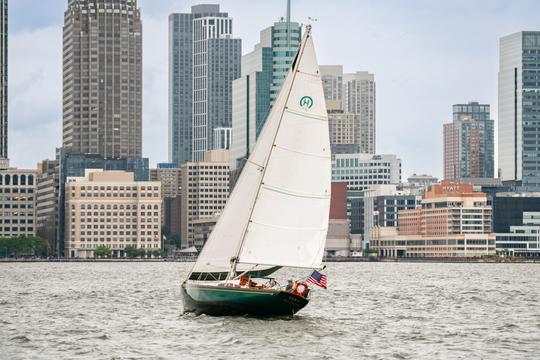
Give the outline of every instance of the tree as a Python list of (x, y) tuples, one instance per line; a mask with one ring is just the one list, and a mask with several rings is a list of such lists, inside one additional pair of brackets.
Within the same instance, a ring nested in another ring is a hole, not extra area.
[(43, 238), (36, 236), (16, 236), (18, 237), (0, 238), (0, 255), (5, 257), (10, 256), (36, 256), (41, 257), (50, 255), (51, 251), (50, 244)]
[(138, 256), (139, 256), (139, 252), (136, 246), (131, 245), (127, 245), (124, 250), (125, 254), (128, 258), (134, 258)]
[(104, 257), (110, 257), (112, 254), (112, 250), (109, 248), (105, 246), (99, 246), (94, 249), (94, 257), (99, 257), (97, 258)]
[(164, 252), (160, 249), (156, 249), (152, 251), (152, 255), (157, 258), (162, 257), (163, 253)]

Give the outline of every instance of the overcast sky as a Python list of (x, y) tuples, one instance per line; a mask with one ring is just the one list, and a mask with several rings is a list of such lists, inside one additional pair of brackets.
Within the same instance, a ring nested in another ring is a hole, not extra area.
[[(307, 22), (308, 17), (316, 18), (314, 36), (320, 64), (342, 64), (346, 72), (365, 70), (375, 73), (377, 85), (377, 152), (397, 154), (402, 160), (404, 180), (414, 172), (442, 176), (442, 124), (451, 120), (451, 104), (474, 101), (491, 104), (493, 120), (497, 118), (497, 91), (498, 41), (501, 36), (523, 30), (540, 30), (540, 1), (534, 0), (392, 0), (363, 1), (359, 0), (293, 0), (292, 20)], [(9, 0), (9, 154), (12, 166), (33, 167), (43, 158), (53, 158), (55, 148), (61, 146), (62, 64), (62, 34), (63, 14), (68, 0)], [(142, 10), (144, 60), (143, 120), (144, 124), (143, 152), (153, 164), (167, 160), (167, 136), (168, 42), (167, 19), (171, 12), (189, 12), (190, 6), (203, 2), (182, 0), (138, 0)], [(243, 53), (250, 52), (259, 39), (259, 31), (285, 15), (286, 0), (224, 0), (209, 2), (218, 4), (233, 17), (235, 37), (242, 38)]]

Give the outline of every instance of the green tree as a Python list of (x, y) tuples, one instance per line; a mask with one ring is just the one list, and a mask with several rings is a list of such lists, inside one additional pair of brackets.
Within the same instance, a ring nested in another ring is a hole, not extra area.
[(138, 256), (139, 256), (139, 252), (136, 246), (131, 245), (127, 245), (124, 250), (125, 254), (128, 258), (134, 258)]
[(109, 248), (105, 246), (99, 246), (94, 249), (94, 257), (100, 258), (103, 257), (110, 257), (112, 254), (112, 250)]
[(146, 255), (146, 250), (142, 248), (138, 248), (137, 251), (137, 257), (145, 257)]
[(160, 249), (156, 249), (152, 251), (152, 256), (157, 257), (155, 258), (159, 258), (162, 257), (163, 253), (164, 252)]
[(36, 256), (41, 257), (50, 255), (51, 251), (50, 244), (45, 239), (35, 236), (17, 236), (19, 237), (0, 238), (0, 256), (13, 256), (17, 257), (22, 256)]

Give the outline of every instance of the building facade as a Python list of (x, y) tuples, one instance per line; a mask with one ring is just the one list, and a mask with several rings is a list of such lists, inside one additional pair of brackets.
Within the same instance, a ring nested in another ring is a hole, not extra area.
[(361, 246), (359, 242), (353, 240), (350, 229), (350, 221), (347, 215), (347, 184), (343, 182), (332, 182), (331, 187), (331, 196), (329, 217), (327, 237), (325, 247), (325, 257), (350, 257), (352, 253), (361, 250)]
[(192, 7), (190, 14), (172, 14), (169, 19), (169, 161), (181, 166), (185, 161), (202, 161), (206, 151), (214, 148), (214, 128), (230, 128), (232, 124), (232, 81), (240, 77), (241, 40), (233, 38), (233, 20), (226, 12), (220, 12), (219, 5), (197, 5)]
[(161, 191), (163, 203), (162, 206), (162, 225), (167, 229), (167, 233), (163, 235), (169, 236), (168, 240), (172, 240), (172, 237), (180, 237), (180, 222), (181, 200), (181, 195), (182, 177), (181, 168), (178, 168), (175, 163), (158, 163), (156, 169), (150, 169), (150, 181), (159, 181), (161, 184)]
[(219, 218), (219, 214), (216, 214), (215, 216), (207, 218), (203, 218), (193, 221), (193, 246), (200, 252), (204, 246), (215, 226)]
[(358, 234), (362, 234), (363, 246), (364, 250), (369, 247), (370, 235), (370, 228), (374, 226), (388, 227), (389, 226), (398, 226), (398, 218), (397, 214), (401, 210), (416, 208), (420, 203), (421, 198), (413, 188), (403, 188), (403, 184), (398, 185), (374, 185), (363, 191), (349, 193), (349, 200), (351, 227), (351, 232)]
[(336, 100), (326, 100), (331, 151), (332, 154), (343, 154), (360, 153), (360, 143), (358, 137), (360, 133), (360, 115), (346, 112), (341, 109), (341, 102)]
[(423, 195), (420, 207), (410, 210), (402, 210), (398, 212), (399, 227), (371, 227), (370, 232), (371, 241), (370, 246), (378, 251), (379, 256), (388, 257), (478, 257), (495, 254), (495, 235), (492, 231), (492, 208), (487, 203), (487, 198), (485, 194), (473, 191), (473, 186), (469, 184), (461, 184), (445, 180), (438, 184), (434, 185)]
[(135, 181), (132, 173), (120, 171), (87, 170), (84, 177), (71, 177), (67, 179), (66, 190), (66, 235), (65, 252), (66, 256), (72, 258), (76, 257), (85, 258), (93, 257), (95, 248), (99, 246), (104, 246), (111, 249), (114, 257), (123, 257), (125, 248), (129, 246), (146, 249), (154, 250), (161, 249), (161, 182)]
[(8, 0), (0, 0), (0, 158), (8, 159)]
[(136, 157), (142, 157), (142, 27), (140, 11), (136, 0), (99, 1), (95, 0), (69, 0), (67, 9), (64, 16), (63, 39), (63, 147), (67, 153), (98, 154), (106, 159)]
[(230, 150), (232, 139), (232, 128), (228, 127), (217, 127), (219, 128), (214, 128), (213, 133), (213, 139), (214, 149)]
[(324, 94), (327, 101), (338, 101), (341, 105), (341, 110), (346, 110), (345, 106), (344, 93), (343, 66), (341, 65), (320, 65), (321, 78), (323, 85)]
[(453, 105), (453, 123), (444, 124), (443, 130), (444, 138), (444, 178), (451, 180), (459, 180), (465, 178), (494, 178), (494, 121), (490, 119), (490, 106), (486, 104), (480, 104), (477, 102), (470, 102), (467, 104), (459, 104)]
[(413, 186), (427, 186), (438, 183), (439, 181), (440, 180), (436, 177), (431, 175), (424, 174), (418, 175), (415, 173), (408, 177), (407, 180), (408, 184), (412, 185)]
[(193, 41), (193, 17), (192, 13), (174, 13), (169, 16), (169, 33), (168, 37), (169, 43), (169, 71), (168, 75), (169, 81), (169, 86), (168, 95), (169, 99), (168, 110), (168, 161), (174, 163), (179, 167), (185, 162), (191, 160), (192, 139), (191, 135), (192, 129), (192, 115), (193, 83), (192, 69), (193, 59), (193, 51), (192, 47)]
[(183, 248), (190, 247), (195, 245), (194, 231), (194, 222), (198, 220), (212, 218), (220, 214), (224, 208), (229, 194), (229, 154), (227, 150), (213, 150), (206, 153), (204, 161), (198, 162), (187, 162), (182, 167), (181, 223), (181, 244)]
[(360, 133), (358, 137), (360, 152), (364, 153), (373, 154), (376, 152), (376, 86), (374, 74), (364, 71), (359, 71), (352, 74), (345, 74), (344, 79), (346, 85), (345, 90), (345, 105), (348, 112), (360, 115)]
[(343, 73), (343, 69), (341, 65), (320, 65), (321, 75), (325, 97), (327, 104), (339, 104), (336, 106), (330, 106), (329, 119), (341, 109), (344, 114), (355, 114), (355, 126), (354, 141), (357, 147), (356, 152), (370, 154), (374, 154), (376, 150), (376, 84), (374, 74), (364, 71), (359, 71), (355, 73)]
[(301, 28), (299, 23), (295, 22), (279, 21), (260, 32), (260, 41), (255, 47), (253, 51), (242, 56), (242, 69), (240, 78), (233, 82), (232, 108), (233, 112), (232, 125), (231, 170), (241, 169), (243, 162), (250, 154), (272, 106), (287, 75), (290, 65), (296, 54), (301, 41)]
[(512, 226), (523, 226), (523, 214), (529, 212), (540, 212), (540, 192), (533, 193), (517, 192), (497, 192), (493, 198), (493, 231), (497, 233), (509, 233)]
[(0, 170), (0, 238), (4, 237), (29, 236), (36, 235), (35, 193), (37, 172), (34, 170), (11, 169)]
[(60, 164), (60, 160), (45, 160), (38, 165), (37, 184), (35, 192), (36, 194), (36, 205), (35, 209), (36, 217), (36, 229), (37, 235), (47, 240), (51, 246), (54, 256), (61, 253), (58, 235), (59, 219), (59, 203), (60, 173), (59, 168)]
[(182, 175), (181, 170), (175, 163), (158, 163), (156, 168), (150, 169), (149, 176), (149, 181), (157, 181), (161, 182), (161, 189), (163, 197), (171, 197), (169, 198), (180, 196), (181, 194)]
[(538, 191), (540, 187), (540, 142), (537, 135), (540, 131), (540, 101), (538, 69), (540, 65), (540, 31), (523, 31), (500, 38), (498, 98), (498, 161), (500, 177), (503, 181), (511, 181), (529, 191)]
[(398, 184), (401, 182), (401, 160), (395, 155), (382, 155), (360, 154), (334, 154), (332, 162), (332, 181), (342, 182), (346, 182), (349, 191), (363, 191), (375, 185)]
[(522, 217), (522, 225), (516, 226), (510, 226), (510, 230), (509, 233), (496, 233), (496, 247), (498, 253), (512, 256), (529, 257), (540, 257), (540, 212), (523, 212)]

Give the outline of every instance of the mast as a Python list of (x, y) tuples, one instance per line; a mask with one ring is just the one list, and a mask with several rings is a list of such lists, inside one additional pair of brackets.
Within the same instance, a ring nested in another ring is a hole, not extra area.
[[(241, 240), (237, 249), (235, 256), (231, 258), (231, 267), (229, 275), (226, 279), (233, 279), (236, 272), (236, 268), (239, 261), (239, 256), (245, 241), (247, 230), (252, 217), (255, 206), (255, 201), (250, 208), (249, 219), (244, 228)], [(293, 71), (293, 77), (290, 88), (289, 87), (285, 104), (287, 104), (296, 76), (296, 69), (298, 66), (305, 47), (306, 41), (310, 35), (311, 29), (311, 25), (306, 26), (306, 34), (297, 55), (291, 64), (291, 67), (290, 71)], [(286, 109), (286, 105), (281, 110), (280, 119), (273, 137), (272, 146), (270, 152), (264, 161), (261, 179), (258, 185), (256, 198), (258, 197), (263, 183), (264, 177), (266, 173), (268, 162), (275, 147), (275, 143), (283, 118)], [(290, 5), (290, 0), (287, 1)]]

